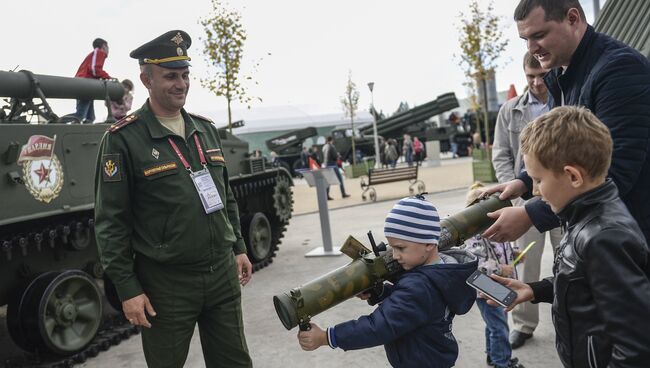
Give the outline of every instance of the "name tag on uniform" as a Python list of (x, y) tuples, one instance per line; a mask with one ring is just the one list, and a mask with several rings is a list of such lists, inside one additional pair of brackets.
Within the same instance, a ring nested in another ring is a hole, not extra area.
[(215, 184), (207, 168), (202, 170), (190, 173), (191, 178), (196, 188), (206, 213), (206, 215), (224, 208), (223, 204)]

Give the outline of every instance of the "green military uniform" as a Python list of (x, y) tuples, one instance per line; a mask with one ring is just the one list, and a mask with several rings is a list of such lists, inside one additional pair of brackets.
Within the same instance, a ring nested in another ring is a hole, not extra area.
[[(148, 101), (143, 107), (111, 127), (102, 139), (96, 174), (95, 230), (102, 264), (116, 287), (121, 301), (146, 293), (157, 313), (155, 317), (147, 316), (153, 327), (143, 329), (143, 347), (148, 365), (152, 367), (182, 367), (186, 359), (191, 338), (198, 322), (206, 367), (250, 367), (251, 363), (244, 336), (241, 307), (241, 294), (234, 255), (247, 252), (241, 235), (237, 205), (230, 186), (218, 132), (209, 120), (181, 111), (185, 126), (186, 137), (177, 136), (160, 123), (150, 109)], [(185, 167), (182, 156), (194, 172), (202, 170), (205, 166), (216, 187), (224, 208), (207, 214), (189, 172)], [(175, 151), (170, 140), (178, 147), (180, 155)]]

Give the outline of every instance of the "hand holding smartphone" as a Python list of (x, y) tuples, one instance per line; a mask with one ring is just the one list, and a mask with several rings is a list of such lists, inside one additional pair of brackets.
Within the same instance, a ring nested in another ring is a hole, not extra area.
[(477, 270), (467, 278), (466, 283), (480, 292), (484, 294), (500, 305), (506, 308), (510, 306), (517, 298), (517, 293), (509, 288), (499, 283), (488, 276), (484, 273), (478, 270)]

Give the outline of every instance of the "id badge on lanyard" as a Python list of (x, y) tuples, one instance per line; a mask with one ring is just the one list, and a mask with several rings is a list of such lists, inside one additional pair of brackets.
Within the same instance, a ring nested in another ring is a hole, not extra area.
[(224, 208), (223, 203), (217, 188), (207, 167), (207, 162), (203, 153), (200, 142), (196, 134), (193, 134), (194, 138), (201, 161), (203, 169), (195, 172), (191, 171), (191, 167), (171, 138), (168, 138), (169, 143), (177, 154), (186, 169), (189, 173), (205, 211), (208, 214), (215, 212)]

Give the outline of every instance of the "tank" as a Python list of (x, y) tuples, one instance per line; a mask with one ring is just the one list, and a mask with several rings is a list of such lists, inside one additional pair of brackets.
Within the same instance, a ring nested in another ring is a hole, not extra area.
[[(6, 329), (0, 329), (0, 360), (9, 360), (12, 366), (68, 366), (82, 362), (137, 332), (136, 328), (124, 323), (116, 296), (99, 263), (94, 233), (94, 176), (99, 144), (108, 124), (82, 124), (72, 115), (60, 117), (52, 111), (46, 98), (75, 99), (117, 100), (123, 96), (123, 88), (118, 82), (39, 75), (26, 71), (14, 72), (0, 71), (0, 98), (4, 98), (0, 112), (0, 264), (0, 316), (6, 310)], [(219, 128), (233, 191), (238, 202), (243, 235), (255, 272), (272, 262), (292, 213), (292, 181), (288, 172), (281, 168), (269, 168), (263, 159), (249, 158), (249, 144)], [(13, 351), (5, 341), (9, 336), (17, 347), (31, 354)], [(109, 107), (107, 123), (113, 122)]]
[[(333, 139), (333, 143), (337, 151), (341, 156), (342, 160), (351, 163), (353, 162), (352, 155), (352, 136), (354, 136), (355, 149), (361, 157), (374, 157), (375, 153), (374, 139), (374, 135), (364, 135), (360, 130), (355, 128), (354, 135), (352, 129), (348, 126), (343, 127), (337, 127), (331, 130), (331, 135)], [(383, 137), (379, 137), (379, 142), (383, 141)]]
[(304, 168), (301, 159), (301, 153), (303, 149), (303, 144), (306, 139), (314, 137), (318, 135), (317, 129), (313, 127), (308, 127), (290, 131), (265, 141), (267, 148), (277, 154), (277, 166), (283, 167), (293, 175), (296, 176), (301, 176), (297, 170)]

